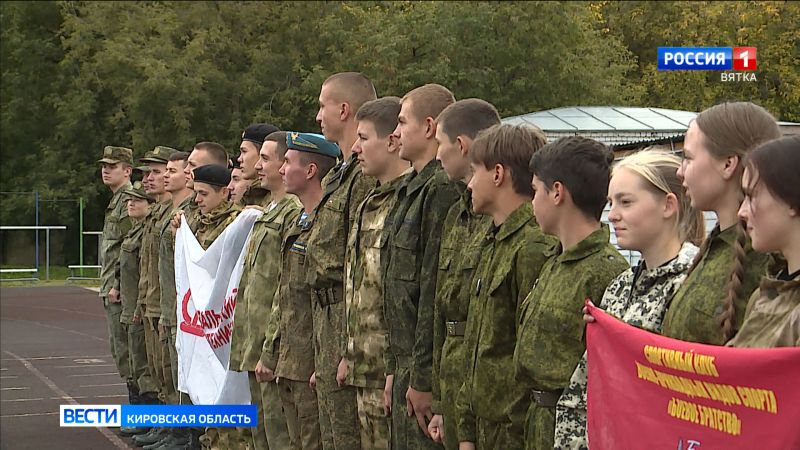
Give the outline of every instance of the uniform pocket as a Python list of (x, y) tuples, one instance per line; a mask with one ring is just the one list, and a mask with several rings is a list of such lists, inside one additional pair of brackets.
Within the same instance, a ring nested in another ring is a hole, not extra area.
[(390, 272), (395, 278), (406, 281), (415, 281), (417, 277), (417, 270), (416, 263), (418, 251), (419, 234), (417, 232), (405, 231), (402, 228), (399, 233), (395, 236), (392, 249), (393, 254), (391, 258), (392, 264), (390, 268)]

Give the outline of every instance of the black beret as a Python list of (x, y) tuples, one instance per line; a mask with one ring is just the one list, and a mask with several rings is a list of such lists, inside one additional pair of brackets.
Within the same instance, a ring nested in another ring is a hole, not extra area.
[(267, 123), (260, 123), (256, 124), (252, 124), (245, 129), (242, 135), (242, 141), (251, 141), (260, 147), (268, 135), (279, 130), (277, 127)]
[(221, 166), (212, 164), (198, 167), (194, 169), (194, 182), (205, 183), (211, 185), (225, 187), (229, 184), (231, 179), (230, 170)]

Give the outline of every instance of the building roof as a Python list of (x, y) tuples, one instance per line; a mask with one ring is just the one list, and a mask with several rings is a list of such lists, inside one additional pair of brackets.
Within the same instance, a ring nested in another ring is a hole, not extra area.
[(698, 114), (694, 112), (659, 108), (637, 107), (591, 107), (577, 106), (551, 109), (505, 118), (502, 122), (516, 124), (534, 124), (544, 131), (573, 133), (580, 132), (665, 132), (680, 133), (685, 132), (691, 120)]

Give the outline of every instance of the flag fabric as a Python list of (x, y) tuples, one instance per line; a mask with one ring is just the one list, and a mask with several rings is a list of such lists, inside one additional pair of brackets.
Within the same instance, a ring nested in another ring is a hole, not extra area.
[(591, 449), (669, 449), (688, 450), (748, 448), (771, 449), (800, 449), (800, 387), (800, 347), (765, 349), (732, 348), (679, 341), (642, 330), (624, 323), (590, 305), (590, 312), (597, 322), (587, 325), (588, 378), (587, 397), (588, 438)]
[(175, 248), (175, 263), (178, 327), (176, 341), (178, 356), (178, 390), (188, 394), (194, 404), (249, 404), (251, 400), (247, 372), (229, 371), (229, 363), (234, 314), (238, 287), (250, 233), (255, 222), (262, 213), (256, 209), (244, 209), (206, 251), (202, 248), (184, 219), (176, 235)]

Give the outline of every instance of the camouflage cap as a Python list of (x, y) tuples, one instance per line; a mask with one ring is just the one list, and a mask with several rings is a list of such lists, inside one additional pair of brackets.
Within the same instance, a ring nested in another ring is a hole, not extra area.
[(134, 197), (146, 200), (151, 203), (155, 202), (155, 198), (154, 198), (146, 193), (143, 183), (140, 181), (136, 181), (130, 186), (132, 187), (123, 191), (124, 194)]
[(341, 152), (339, 147), (336, 143), (326, 140), (324, 136), (314, 133), (309, 133), (289, 132), (287, 135), (287, 145), (288, 149), (317, 154), (333, 158), (337, 158), (341, 156)]
[(149, 163), (159, 163), (166, 164), (169, 160), (172, 153), (177, 152), (177, 150), (169, 147), (163, 146), (157, 146), (151, 151), (146, 153), (144, 157), (139, 159), (140, 162)]
[(129, 148), (113, 146), (105, 146), (103, 153), (103, 157), (97, 161), (98, 163), (115, 164), (122, 162), (132, 165), (132, 157), (133, 151)]

